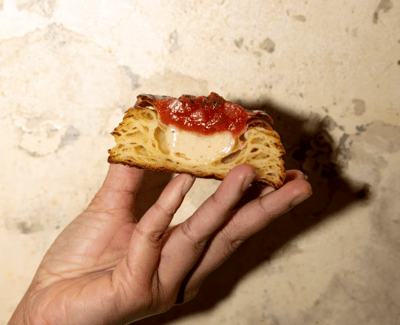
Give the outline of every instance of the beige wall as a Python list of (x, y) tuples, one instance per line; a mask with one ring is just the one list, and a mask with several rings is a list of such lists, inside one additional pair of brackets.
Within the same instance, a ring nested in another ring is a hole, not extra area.
[[(330, 324), (400, 324), (400, 170), (400, 3), (395, 0), (282, 1), (204, 0), (169, 1), (153, 0), (0, 0), (0, 176), (0, 289), (0, 324), (5, 324), (29, 283), (44, 253), (61, 229), (86, 206), (101, 184), (107, 169), (107, 150), (114, 145), (110, 133), (140, 92), (172, 95), (217, 93), (253, 108), (265, 108), (271, 113), (287, 151), (287, 168), (300, 168), (307, 173), (314, 188), (314, 197), (280, 219), (241, 247), (231, 260), (207, 280), (197, 299), (162, 316), (140, 322), (144, 324)], [(176, 219), (183, 220), (219, 183), (199, 179)]]

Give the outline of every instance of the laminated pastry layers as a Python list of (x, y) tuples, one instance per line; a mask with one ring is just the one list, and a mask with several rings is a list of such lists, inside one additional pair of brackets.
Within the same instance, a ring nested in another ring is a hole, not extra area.
[[(186, 127), (165, 122), (160, 106), (167, 101), (172, 102), (177, 99), (171, 97), (148, 95), (139, 95), (135, 106), (127, 110), (122, 121), (111, 134), (114, 136), (116, 143), (115, 147), (109, 150), (108, 162), (122, 164), (146, 169), (179, 173), (188, 173), (197, 177), (212, 178), (222, 180), (232, 168), (240, 164), (247, 164), (253, 167), (256, 173), (255, 181), (278, 188), (282, 186), (285, 178), (285, 173), (283, 157), (285, 153), (278, 134), (271, 127), (272, 120), (267, 114), (257, 111), (245, 111), (240, 113), (247, 118), (240, 128), (237, 128), (238, 122), (227, 124), (225, 119), (220, 123), (225, 123), (226, 130), (219, 131), (220, 124), (215, 124), (215, 131), (201, 132), (186, 121)], [(212, 98), (208, 97), (196, 97), (190, 96), (178, 98), (184, 102), (189, 98), (188, 105), (195, 103), (197, 99)], [(189, 114), (203, 114), (196, 105), (196, 111)], [(224, 105), (223, 97), (217, 97), (223, 99), (219, 103)], [(220, 117), (218, 112), (214, 115)]]

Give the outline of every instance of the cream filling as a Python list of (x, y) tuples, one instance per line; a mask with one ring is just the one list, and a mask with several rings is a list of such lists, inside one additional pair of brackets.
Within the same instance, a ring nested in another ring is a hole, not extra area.
[(166, 131), (166, 139), (171, 153), (177, 160), (191, 160), (199, 164), (210, 164), (218, 159), (226, 156), (231, 153), (235, 145), (235, 140), (230, 132), (222, 132), (207, 136), (177, 129), (169, 126)]

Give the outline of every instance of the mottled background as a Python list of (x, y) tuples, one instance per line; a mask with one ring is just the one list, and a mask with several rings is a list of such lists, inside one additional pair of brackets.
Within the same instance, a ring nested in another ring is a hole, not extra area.
[[(113, 138), (109, 134), (141, 92), (180, 96), (183, 92), (198, 95), (214, 91), (249, 108), (266, 109), (275, 120), (275, 125), (287, 150), (286, 168), (299, 168), (308, 174), (315, 195), (241, 246), (229, 261), (208, 278), (196, 299), (163, 315), (144, 320), (139, 324), (247, 324), (252, 325), (315, 324), (400, 325), (400, 110), (400, 2), (396, 0), (286, 0), (255, 1), (232, 0), (0, 0), (0, 176), (0, 324), (5, 324), (27, 287), (44, 253), (60, 231), (86, 206), (103, 181), (107, 168), (107, 150), (113, 146)], [(178, 214), (175, 223), (186, 218), (219, 184), (215, 181), (199, 179)], [(150, 173), (148, 186), (156, 194), (168, 176)]]

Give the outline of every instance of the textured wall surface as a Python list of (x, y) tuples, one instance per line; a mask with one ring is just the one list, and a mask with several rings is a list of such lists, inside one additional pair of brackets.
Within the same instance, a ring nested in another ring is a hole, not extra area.
[[(208, 278), (196, 299), (165, 314), (144, 320), (139, 324), (250, 324), (254, 325), (305, 324), (337, 324), (400, 325), (400, 170), (400, 2), (396, 0), (281, 1), (203, 0), (88, 0), (0, 0), (0, 173), (1, 177), (0, 192), (0, 325), (5, 324), (25, 291), (44, 253), (60, 231), (86, 206), (103, 181), (107, 168), (107, 150), (115, 143), (109, 134), (122, 118), (123, 113), (141, 92), (180, 96), (183, 92), (198, 95), (214, 91), (249, 108), (265, 109), (271, 114), (287, 151), (286, 167), (304, 170), (314, 188), (313, 197), (284, 216), (240, 247), (230, 260)], [(177, 215), (175, 222), (185, 219), (219, 184), (214, 180), (198, 180)], [(156, 194), (163, 176), (152, 174)]]

